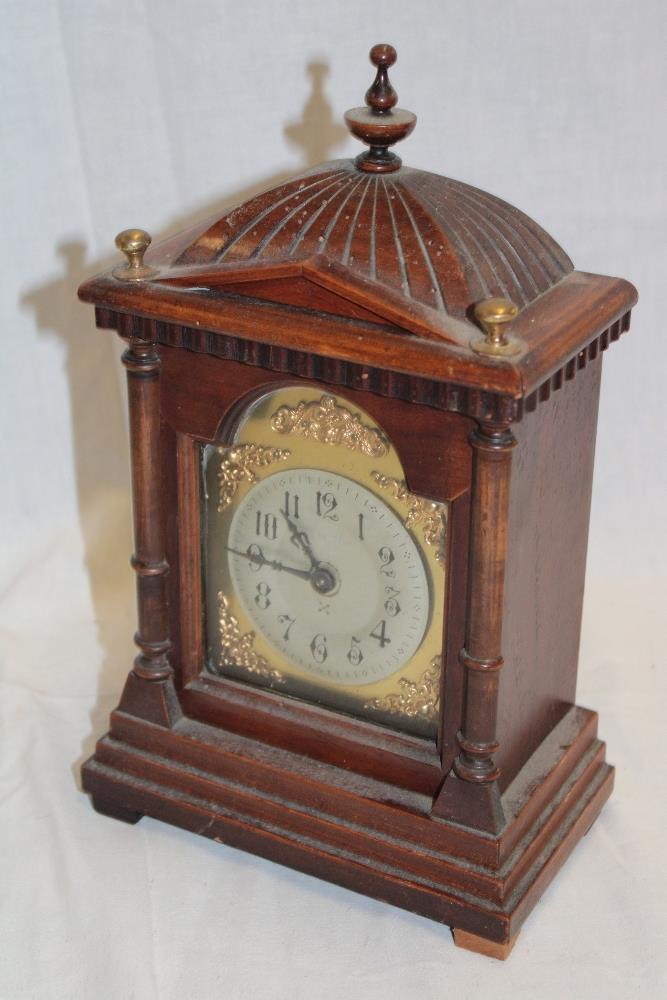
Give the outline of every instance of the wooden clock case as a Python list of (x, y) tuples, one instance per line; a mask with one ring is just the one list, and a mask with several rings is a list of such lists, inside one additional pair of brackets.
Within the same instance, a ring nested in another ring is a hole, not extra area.
[[(316, 168), (203, 226), (152, 249), (146, 258), (85, 283), (79, 296), (96, 306), (97, 325), (125, 338), (129, 393), (140, 651), (106, 734), (83, 769), (83, 782), (98, 811), (133, 822), (147, 814), (449, 924), (459, 945), (505, 958), (525, 917), (610, 795), (613, 779), (593, 713), (574, 704), (602, 351), (626, 329), (637, 292), (626, 281), (576, 272), (566, 255), (538, 225), (500, 200), (455, 181), (409, 168), (372, 172), (345, 160)], [(447, 616), (437, 744), (247, 684), (203, 673), (199, 444), (228, 441), (240, 408), (266, 388), (304, 383), (337, 393), (375, 418), (398, 450), (411, 492), (450, 503)], [(496, 294), (511, 297), (521, 310), (510, 326), (516, 354), (492, 356), (473, 349), (481, 333), (471, 314), (474, 304)]]

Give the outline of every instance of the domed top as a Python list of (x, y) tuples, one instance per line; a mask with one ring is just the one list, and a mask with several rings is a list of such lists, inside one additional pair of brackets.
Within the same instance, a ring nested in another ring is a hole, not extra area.
[(373, 285), (380, 294), (399, 295), (406, 303), (465, 320), (476, 302), (492, 296), (506, 296), (522, 308), (548, 290), (573, 269), (572, 262), (555, 241), (534, 221), (502, 200), (464, 183), (405, 166), (393, 174), (370, 174), (359, 171), (352, 162), (340, 160), (322, 165), (226, 213), (172, 260), (173, 265), (211, 266), (232, 272), (240, 267), (323, 257), (345, 269), (347, 275)]
[(558, 245), (532, 220), (500, 199), (462, 183), (422, 171), (402, 167), (401, 159), (388, 149), (410, 134), (416, 124), (415, 114), (395, 107), (398, 99), (387, 73), (398, 57), (391, 44), (375, 44), (368, 55), (377, 73), (365, 96), (366, 107), (351, 109), (345, 116), (349, 131), (371, 147), (354, 160), (327, 163), (251, 200), (223, 216), (170, 263), (178, 265), (213, 265), (229, 272), (240, 265), (279, 264), (316, 257), (343, 269), (346, 278), (363, 282), (365, 291), (401, 299), (403, 310), (416, 306), (465, 321), (478, 301), (495, 296), (506, 297), (522, 308), (545, 292), (574, 268), (570, 260)]
[[(425, 397), (433, 403), (432, 385), (441, 383), (474, 390), (470, 397), (453, 388), (443, 405), (479, 416), (539, 390), (548, 399), (548, 379), (569, 378), (626, 328), (637, 291), (624, 281), (576, 272), (564, 251), (537, 223), (501, 199), (458, 181), (405, 166), (390, 148), (412, 133), (417, 116), (396, 106), (398, 98), (387, 76), (397, 51), (384, 43), (370, 50), (376, 74), (362, 107), (346, 112), (349, 130), (370, 147), (355, 159), (326, 162), (229, 210), (221, 217), (151, 247), (147, 232), (123, 231), (118, 244), (128, 261), (80, 287), (80, 297), (98, 306), (98, 324), (114, 326), (126, 337), (147, 323), (146, 335), (170, 345), (185, 344), (252, 364), (337, 381), (354, 378), (361, 387), (413, 399), (414, 385), (399, 382), (405, 374), (423, 380)], [(384, 372), (397, 372), (397, 379), (385, 385)]]
[[(172, 268), (196, 266), (215, 270), (214, 283), (233, 283), (238, 270), (258, 268), (255, 282), (274, 265), (293, 265), (310, 260), (310, 272), (336, 269), (339, 277), (377, 313), (377, 302), (390, 305), (391, 316), (383, 312), (384, 318), (406, 320), (413, 333), (458, 340), (442, 319), (469, 320), (476, 303), (491, 297), (507, 297), (521, 310), (572, 271), (572, 262), (550, 236), (528, 217), (500, 199), (462, 183), (419, 170), (402, 167), (401, 159), (388, 148), (408, 136), (417, 122), (414, 113), (396, 107), (398, 97), (387, 76), (398, 55), (390, 44), (377, 44), (368, 53), (377, 75), (365, 96), (366, 107), (353, 108), (344, 116), (351, 133), (371, 147), (352, 161), (336, 161), (323, 164), (229, 211), (190, 243), (170, 244), (171, 256), (161, 258)], [(269, 293), (279, 293), (274, 284)]]

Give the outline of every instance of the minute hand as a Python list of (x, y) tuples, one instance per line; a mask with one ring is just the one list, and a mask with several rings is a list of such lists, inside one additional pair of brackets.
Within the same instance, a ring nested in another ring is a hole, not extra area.
[(312, 577), (312, 569), (305, 570), (294, 567), (287, 566), (277, 560), (269, 560), (263, 555), (256, 555), (247, 551), (242, 551), (226, 546), (227, 551), (247, 559), (259, 566), (266, 566), (277, 571), (283, 571), (308, 580)]

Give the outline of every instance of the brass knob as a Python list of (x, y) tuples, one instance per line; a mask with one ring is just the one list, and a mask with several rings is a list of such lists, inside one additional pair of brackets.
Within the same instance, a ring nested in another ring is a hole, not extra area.
[(127, 262), (114, 268), (112, 273), (118, 279), (128, 281), (139, 281), (144, 280), (157, 274), (157, 270), (143, 263), (144, 255), (152, 241), (150, 236), (146, 231), (139, 229), (128, 229), (119, 233), (115, 239), (115, 245), (127, 257)]
[(517, 305), (510, 300), (500, 297), (492, 297), (478, 303), (474, 309), (475, 317), (485, 332), (485, 336), (476, 338), (471, 341), (471, 346), (477, 353), (493, 356), (511, 356), (520, 352), (523, 345), (518, 339), (508, 334), (507, 327), (520, 311)]

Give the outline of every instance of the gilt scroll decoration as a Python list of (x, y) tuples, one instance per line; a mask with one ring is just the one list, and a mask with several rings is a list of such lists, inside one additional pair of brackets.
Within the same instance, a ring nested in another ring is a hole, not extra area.
[(274, 431), (281, 434), (293, 434), (329, 445), (340, 445), (373, 458), (380, 458), (388, 453), (388, 444), (378, 428), (366, 424), (349, 409), (339, 404), (333, 396), (325, 394), (317, 401), (301, 402), (295, 407), (283, 405), (272, 415), (271, 426)]
[(364, 709), (384, 712), (393, 715), (400, 715), (410, 718), (419, 718), (430, 722), (437, 720), (440, 697), (441, 656), (436, 656), (431, 661), (428, 667), (417, 681), (402, 676), (398, 681), (399, 691), (390, 693), (383, 697), (373, 699), (365, 703)]
[(218, 612), (219, 634), (221, 650), (219, 661), (220, 671), (230, 667), (237, 667), (263, 680), (278, 683), (284, 683), (284, 676), (272, 667), (266, 659), (254, 649), (255, 635), (254, 631), (242, 632), (238, 619), (232, 614), (228, 599), (223, 592), (218, 592)]
[(426, 544), (435, 548), (435, 557), (439, 564), (445, 564), (445, 553), (447, 517), (446, 509), (443, 505), (411, 493), (407, 488), (405, 481), (388, 476), (374, 470), (370, 475), (381, 489), (389, 490), (394, 499), (407, 507), (405, 519), (405, 525), (409, 530), (420, 524)]
[(222, 459), (218, 475), (220, 487), (218, 511), (222, 512), (232, 501), (240, 484), (245, 481), (251, 484), (257, 481), (255, 469), (284, 461), (289, 457), (291, 451), (282, 449), (251, 444), (244, 444), (229, 448), (219, 448)]

